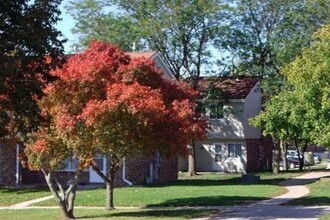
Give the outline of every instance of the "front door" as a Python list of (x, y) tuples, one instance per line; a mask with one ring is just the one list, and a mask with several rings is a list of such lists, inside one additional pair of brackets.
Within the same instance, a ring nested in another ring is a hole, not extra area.
[[(106, 172), (106, 160), (105, 156), (97, 154), (94, 159), (95, 162), (98, 168), (105, 174)], [(89, 174), (89, 179), (90, 183), (104, 183), (103, 179), (90, 167)]]
[(218, 171), (222, 171), (223, 167), (222, 168), (222, 163), (224, 160), (224, 158), (225, 144), (221, 143), (214, 143), (216, 144), (212, 145), (212, 151), (214, 156), (213, 159), (213, 170)]

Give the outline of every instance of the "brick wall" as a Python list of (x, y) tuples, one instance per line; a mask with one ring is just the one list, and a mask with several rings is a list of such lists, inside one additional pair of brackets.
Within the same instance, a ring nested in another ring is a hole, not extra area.
[[(157, 181), (161, 183), (176, 181), (178, 177), (178, 161), (177, 156), (165, 157), (161, 157), (161, 162), (159, 168), (155, 170), (155, 162), (153, 156), (145, 156), (141, 154), (133, 154), (135, 155), (126, 159), (126, 178), (130, 181), (135, 185), (145, 184), (149, 180), (150, 182), (150, 171), (149, 173), (150, 164), (153, 163), (153, 178), (159, 176), (157, 180), (153, 179), (153, 182)], [(122, 178), (121, 173), (118, 177)], [(158, 171), (158, 174), (154, 173)]]
[(167, 158), (163, 158), (162, 161), (162, 163), (160, 169), (160, 181), (161, 183), (168, 182), (172, 182), (177, 180), (178, 178), (178, 157), (175, 155)]
[[(149, 165), (154, 162), (153, 156), (145, 156), (137, 153), (132, 156), (126, 158), (126, 179), (130, 181), (135, 185), (145, 184), (147, 178), (149, 174)], [(176, 156), (172, 156), (170, 157), (161, 159), (161, 165), (159, 168), (159, 182), (163, 183), (168, 182), (176, 181), (178, 177), (178, 162)], [(35, 171), (31, 171), (27, 169), (22, 169), (22, 184), (46, 184), (43, 174), (40, 172)], [(115, 182), (114, 180), (116, 186), (124, 186), (128, 184), (123, 181), (122, 171), (122, 167), (115, 173)], [(72, 178), (75, 172), (60, 171), (56, 174), (64, 183), (68, 179)], [(89, 171), (84, 171), (79, 182), (81, 184), (89, 184)]]
[(135, 185), (137, 185), (144, 184), (148, 173), (149, 164), (152, 162), (152, 157), (143, 155), (138, 153), (137, 153), (132, 156), (126, 158), (126, 178), (130, 181)]
[[(22, 180), (22, 184), (24, 185), (37, 184), (45, 185), (46, 183), (43, 173), (38, 171), (32, 171), (25, 168), (21, 170)], [(60, 181), (64, 183), (74, 178), (75, 172), (67, 171), (59, 171), (56, 173), (56, 177), (59, 178)], [(79, 184), (88, 184), (89, 182), (89, 175), (88, 171), (84, 171), (81, 175), (79, 182)]]
[(0, 185), (4, 186), (8, 186), (15, 185), (16, 181), (16, 144), (17, 143), (12, 140), (1, 140), (0, 143)]
[[(15, 186), (16, 182), (16, 142), (11, 140), (0, 141), (0, 186)], [(145, 184), (147, 179), (149, 176), (149, 167), (151, 163), (155, 164), (154, 156), (146, 156), (137, 153), (126, 159), (126, 178), (135, 185)], [(161, 163), (159, 168), (153, 170), (158, 172), (158, 177), (157, 181), (162, 183), (176, 181), (178, 176), (178, 163), (177, 156), (173, 156), (169, 157), (161, 157)], [(21, 184), (27, 185), (32, 184), (46, 184), (43, 173), (42, 172), (29, 170), (21, 167), (20, 169), (21, 179)], [(62, 179), (64, 182), (68, 179), (72, 178), (75, 172), (59, 171), (57, 174), (58, 178)], [(122, 179), (122, 169), (119, 169), (115, 176), (115, 185), (127, 185)], [(89, 184), (89, 171), (84, 171), (79, 182), (82, 184)]]
[(262, 171), (271, 170), (272, 168), (272, 153), (273, 147), (271, 138), (267, 137), (264, 137), (260, 139), (247, 139), (246, 141), (247, 155), (247, 160), (246, 171), (249, 172)]

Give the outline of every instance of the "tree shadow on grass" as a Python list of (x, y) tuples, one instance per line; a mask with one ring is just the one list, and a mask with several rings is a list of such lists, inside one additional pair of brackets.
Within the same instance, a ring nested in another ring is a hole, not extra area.
[(248, 196), (250, 197), (242, 196), (198, 196), (200, 197), (195, 197), (179, 198), (175, 199), (167, 200), (161, 203), (148, 205), (147, 207), (173, 207), (188, 206), (192, 207), (201, 206), (227, 206), (236, 205), (249, 204), (257, 201), (269, 199), (271, 198), (266, 197), (256, 197)]
[(223, 180), (220, 179), (218, 180), (200, 179), (178, 180), (174, 182), (162, 184), (152, 184), (144, 185), (144, 187), (152, 188), (153, 187), (157, 188), (158, 187), (177, 186), (210, 186), (233, 185), (237, 185), (241, 184), (241, 178), (237, 177), (227, 179)]
[(308, 197), (304, 197), (290, 201), (284, 205), (292, 205), (313, 206), (329, 206), (330, 204), (330, 198), (326, 196), (319, 196), (315, 197), (307, 196)]
[(22, 189), (14, 188), (0, 188), (0, 192), (3, 193), (14, 194), (12, 193), (19, 194), (33, 193), (44, 192), (49, 192), (49, 189), (45, 187), (41, 187), (39, 188), (33, 188), (29, 189), (21, 188)]
[[(205, 179), (191, 179), (179, 180), (174, 182), (162, 184), (151, 184), (143, 185), (143, 187), (154, 188), (164, 187), (173, 186), (226, 186), (231, 185), (229, 186), (238, 185), (245, 185), (248, 183), (242, 183), (242, 178), (240, 177), (234, 177), (232, 178), (215, 180)], [(274, 178), (262, 179), (257, 183), (253, 183), (259, 185), (278, 185), (279, 183), (289, 179), (290, 178), (278, 177), (274, 176)], [(249, 184), (249, 185), (253, 185), (254, 184)]]
[(77, 219), (104, 218), (110, 218), (115, 219), (121, 217), (125, 218), (126, 217), (147, 218), (154, 219), (164, 217), (168, 218), (173, 217), (171, 218), (179, 217), (187, 219), (204, 217), (207, 216), (218, 213), (220, 211), (218, 210), (211, 209), (201, 210), (193, 210), (189, 209), (172, 210), (169, 209), (165, 210), (138, 210), (130, 211), (112, 210), (105, 214), (86, 216), (77, 217)]

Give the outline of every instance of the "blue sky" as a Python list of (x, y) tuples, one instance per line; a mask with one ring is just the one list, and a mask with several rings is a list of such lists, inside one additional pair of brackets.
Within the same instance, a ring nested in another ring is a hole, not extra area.
[(62, 32), (62, 33), (68, 40), (68, 42), (64, 45), (65, 49), (66, 54), (67, 53), (71, 51), (71, 45), (73, 44), (74, 38), (73, 33), (72, 35), (71, 30), (74, 26), (74, 22), (75, 23), (72, 17), (66, 13), (66, 11), (64, 8), (64, 7), (68, 2), (68, 0), (63, 0), (63, 2), (61, 4), (60, 9), (62, 13), (60, 17), (62, 18), (62, 21), (58, 22), (58, 23), (56, 26), (57, 29)]

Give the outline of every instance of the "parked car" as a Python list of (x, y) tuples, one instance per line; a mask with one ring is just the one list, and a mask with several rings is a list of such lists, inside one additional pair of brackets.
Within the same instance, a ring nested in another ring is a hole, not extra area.
[[(299, 167), (300, 164), (298, 158), (293, 158), (289, 156), (288, 158), (287, 156), (287, 160), (288, 168), (290, 168), (291, 169)], [(280, 164), (280, 169), (284, 170), (283, 169), (283, 162), (281, 159), (279, 166)]]
[(287, 159), (288, 167), (292, 169), (296, 167), (299, 167), (300, 163), (298, 157), (287, 157)]
[(322, 160), (320, 155), (316, 153), (313, 153), (314, 161), (316, 164), (322, 163), (321, 162)]
[[(299, 162), (298, 152), (294, 150), (288, 150), (287, 153), (287, 158), (291, 160), (297, 160)], [(317, 164), (321, 163), (321, 156), (319, 154), (315, 153), (311, 154), (313, 155), (314, 163)], [(306, 153), (308, 152), (305, 152), (305, 160), (306, 158)], [(290, 164), (289, 161), (288, 164)], [(306, 163), (306, 160), (305, 161)]]

